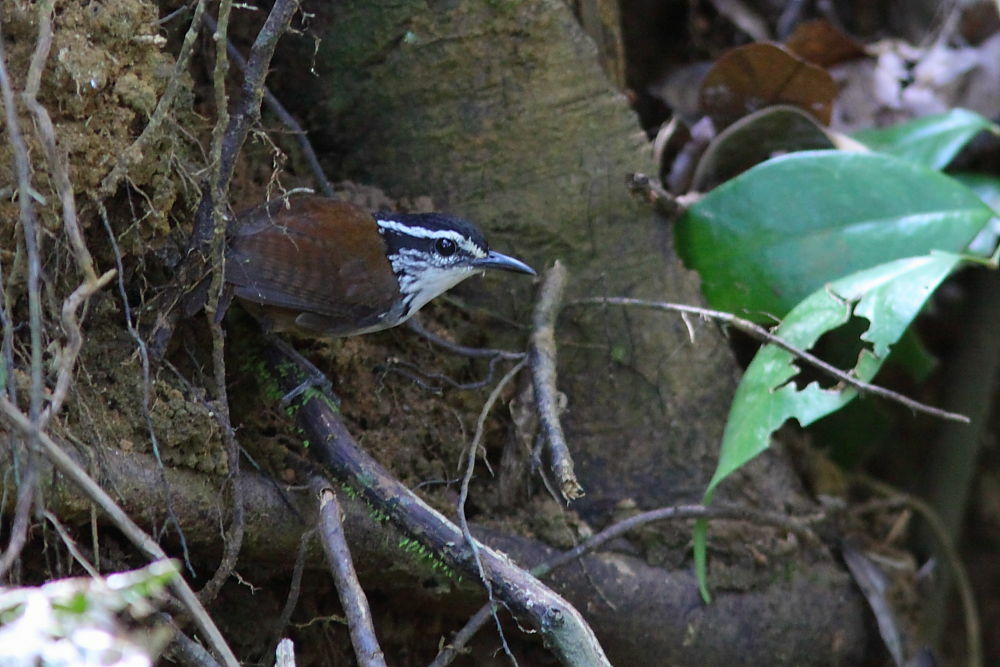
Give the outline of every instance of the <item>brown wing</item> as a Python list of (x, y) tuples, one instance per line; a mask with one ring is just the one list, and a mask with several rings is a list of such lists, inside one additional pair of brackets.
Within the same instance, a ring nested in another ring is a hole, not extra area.
[(307, 196), (275, 201), (241, 215), (231, 229), (227, 252), (226, 281), (234, 286), (235, 295), (250, 302), (303, 313), (297, 320), (301, 326), (335, 335), (378, 326), (380, 316), (392, 307), (398, 296), (398, 285), (385, 254), (384, 245), (371, 214), (351, 204), (321, 197)]

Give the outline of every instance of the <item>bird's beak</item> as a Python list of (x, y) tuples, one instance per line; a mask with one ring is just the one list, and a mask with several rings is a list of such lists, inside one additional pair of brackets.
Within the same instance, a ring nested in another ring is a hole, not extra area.
[(493, 251), (489, 251), (486, 257), (481, 258), (474, 260), (473, 266), (478, 269), (498, 269), (507, 271), (524, 273), (529, 275), (536, 276), (537, 272), (526, 264), (515, 258)]

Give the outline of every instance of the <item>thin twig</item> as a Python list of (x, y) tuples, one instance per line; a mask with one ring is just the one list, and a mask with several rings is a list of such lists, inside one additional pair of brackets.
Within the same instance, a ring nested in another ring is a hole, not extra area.
[(442, 392), (442, 387), (433, 385), (429, 381), (437, 380), (454, 389), (461, 390), (469, 390), (478, 389), (486, 386), (492, 382), (496, 365), (504, 359), (498, 356), (494, 356), (489, 360), (488, 371), (484, 379), (463, 383), (459, 382), (443, 373), (426, 371), (411, 362), (398, 359), (390, 359), (386, 368), (386, 373), (395, 373), (407, 378), (423, 388), (438, 394)]
[(142, 373), (142, 410), (152, 450), (160, 472), (159, 481), (166, 500), (167, 523), (174, 528), (179, 540), (185, 565), (188, 571), (194, 576), (195, 572), (190, 556), (183, 528), (174, 511), (171, 490), (166, 478), (166, 470), (161, 456), (159, 442), (152, 416), (152, 389), (150, 357), (147, 345), (136, 327), (124, 280), (124, 270), (120, 248), (111, 225), (106, 208), (101, 200), (95, 197), (91, 199), (96, 207), (108, 237), (113, 253), (117, 270), (117, 284), (127, 329), (138, 350)]
[(228, 102), (224, 91), (225, 69), (228, 62), (227, 39), (228, 12), (232, 0), (225, 0), (220, 4), (219, 17), (213, 37), (217, 42), (216, 56), (217, 66), (213, 79), (216, 92), (216, 111), (220, 119), (226, 118), (225, 129), (219, 139), (218, 163), (211, 183), (205, 188), (202, 200), (195, 214), (195, 223), (190, 246), (193, 250), (200, 248), (212, 238), (214, 227), (212, 219), (212, 212), (215, 205), (213, 197), (228, 192), (236, 157), (241, 149), (251, 128), (259, 118), (264, 84), (275, 48), (280, 37), (285, 33), (298, 6), (296, 0), (276, 0), (272, 7), (251, 48), (246, 71), (241, 88), (242, 96), (231, 117), (226, 110)]
[(98, 580), (102, 580), (101, 576), (99, 572), (80, 551), (76, 543), (65, 528), (54, 514), (46, 510), (43, 514), (46, 520), (50, 522), (56, 530), (63, 542), (74, 558), (87, 572), (92, 577)]
[(376, 637), (366, 596), (358, 580), (343, 529), (340, 505), (331, 484), (320, 478), (314, 478), (313, 485), (319, 496), (318, 532), (347, 621), (350, 637), (358, 663), (362, 667), (386, 667), (384, 655)]
[(964, 415), (947, 411), (924, 404), (891, 390), (862, 381), (856, 377), (822, 360), (805, 350), (793, 345), (759, 325), (730, 313), (712, 310), (689, 305), (622, 297), (593, 297), (580, 299), (570, 302), (566, 305), (580, 305), (597, 304), (631, 306), (689, 314), (721, 321), (763, 342), (773, 344), (862, 393), (879, 396), (901, 404), (916, 412), (920, 412), (943, 419), (965, 423), (969, 423), (969, 418)]
[(192, 667), (218, 667), (219, 663), (214, 659), (208, 651), (181, 631), (172, 617), (165, 613), (161, 613), (156, 616), (163, 622), (171, 626), (174, 631), (174, 635), (163, 656), (171, 658), (180, 664)]
[[(11, 535), (6, 549), (0, 557), (0, 578), (4, 577), (20, 556), (27, 541), (27, 534), (30, 523), (31, 506), (34, 500), (37, 480), (37, 465), (34, 460), (34, 454), (29, 454), (25, 468), (17, 486), (17, 496), (14, 512), (14, 519), (11, 524)], [(16, 455), (15, 449), (17, 445), (11, 433), (11, 453), (12, 457)]]
[(214, 268), (210, 294), (208, 320), (214, 320), (215, 309), (221, 298), (223, 265), (215, 263), (225, 258), (222, 252), (226, 225), (225, 220), (225, 200), (233, 166), (226, 167), (222, 160), (226, 152), (225, 143), (229, 129), (236, 123), (229, 120), (229, 100), (225, 86), (228, 69), (227, 33), (232, 0), (221, 0), (219, 8), (219, 20), (216, 25), (213, 36), (216, 46), (213, 82), (217, 118), (212, 133), (209, 182), (204, 189), (202, 203), (208, 206), (200, 207), (196, 215), (193, 235), (202, 234), (198, 249), (204, 251), (204, 246), (208, 245), (208, 266)]
[(224, 554), (212, 578), (198, 594), (202, 602), (207, 605), (214, 599), (235, 567), (244, 537), (244, 500), (239, 478), (239, 447), (231, 424), (226, 379), (224, 331), (215, 316), (223, 300), (226, 225), (225, 204), (229, 175), (223, 174), (223, 157), (225, 153), (225, 138), (231, 125), (228, 113), (228, 97), (225, 90), (225, 79), (228, 68), (227, 30), (231, 2), (224, 0), (220, 5), (220, 17), (213, 30), (216, 41), (216, 63), (214, 81), (218, 117), (213, 132), (210, 184), (212, 207), (211, 211), (212, 231), (209, 251), (211, 274), (208, 302), (205, 313), (212, 339), (212, 356), (215, 391), (215, 413), (226, 449), (229, 470), (227, 476), (232, 486), (233, 511), (231, 524), (226, 536)]
[(488, 621), (491, 615), (495, 615), (496, 603), (490, 602), (481, 607), (452, 638), (446, 645), (441, 648), (434, 660), (430, 663), (429, 667), (445, 667), (453, 662), (465, 648), (468, 643), (475, 635)]
[(73, 373), (83, 342), (83, 338), (77, 313), (93, 294), (102, 289), (117, 275), (117, 269), (110, 269), (92, 282), (88, 281), (81, 284), (64, 300), (61, 311), (61, 323), (68, 340), (58, 358), (56, 382), (47, 405), (40, 418), (40, 425), (43, 429), (53, 417), (57, 415), (67, 396), (73, 377)]
[(48, 0), (38, 5), (39, 27), (35, 50), (33, 54), (22, 99), (35, 118), (36, 131), (43, 147), (48, 169), (60, 199), (63, 227), (73, 249), (76, 264), (83, 276), (83, 283), (64, 300), (61, 312), (61, 322), (68, 341), (58, 355), (56, 382), (47, 406), (39, 419), (39, 427), (43, 428), (59, 411), (68, 393), (76, 363), (83, 341), (77, 313), (93, 294), (104, 287), (115, 275), (114, 268), (97, 277), (92, 257), (83, 239), (77, 216), (74, 193), (65, 156), (60, 153), (53, 124), (47, 111), (36, 99), (52, 42), (51, 20), (54, 3)]
[[(384, 514), (412, 540), (426, 549), (445, 565), (472, 576), (479, 576), (479, 570), (464, 542), (462, 531), (397, 480), (358, 446), (342, 421), (336, 408), (322, 397), (313, 395), (302, 401), (294, 416), (310, 443), (309, 453), (339, 479), (351, 485), (366, 502)], [(592, 630), (577, 609), (493, 549), (478, 543), (481, 563), (497, 597), (523, 622), (529, 622), (543, 637), (547, 645), (564, 664), (596, 666), (610, 664)], [(264, 357), (267, 370), (277, 382), (279, 391), (289, 391), (301, 382), (302, 372), (295, 369), (288, 358), (272, 345), (265, 348)]]
[(77, 219), (74, 195), (65, 158), (59, 154), (54, 126), (46, 109), (38, 103), (36, 97), (52, 42), (51, 16), (54, 6), (53, 0), (46, 0), (37, 6), (39, 24), (35, 50), (30, 64), (26, 86), (21, 98), (35, 117), (37, 131), (45, 152), (46, 160), (62, 206), (63, 226), (73, 248), (78, 267), (82, 271), (86, 284), (93, 284), (98, 280), (90, 253), (85, 244)]
[[(77, 485), (85, 495), (99, 506), (124, 535), (144, 553), (153, 560), (161, 560), (169, 558), (157, 542), (137, 525), (128, 515), (47, 433), (37, 432), (32, 421), (4, 397), (0, 395), (0, 411), (10, 424), (25, 434), (36, 433), (41, 452), (46, 456), (59, 471)], [(191, 615), (207, 641), (228, 667), (238, 667), (239, 663), (211, 618), (183, 577), (179, 575), (173, 578), (171, 585), (182, 603)]]
[[(705, 519), (710, 520), (733, 520), (770, 526), (796, 534), (806, 539), (815, 540), (816, 536), (808, 526), (826, 519), (824, 514), (802, 517), (791, 517), (777, 513), (760, 511), (734, 506), (678, 505), (640, 513), (611, 525), (572, 549), (557, 555), (531, 569), (532, 574), (543, 577), (590, 552), (630, 531), (655, 522), (674, 520)], [(441, 650), (429, 667), (444, 667), (453, 661), (477, 632), (486, 623), (493, 605), (489, 603), (478, 610)]]
[[(332, 198), (336, 196), (333, 186), (327, 178), (317, 155), (308, 137), (307, 133), (298, 122), (284, 107), (267, 86), (263, 86), (264, 103), (278, 119), (282, 123), (286, 126), (295, 137), (299, 145), (305, 159), (311, 170), (318, 189), (326, 196)], [(229, 57), (236, 65), (238, 69), (246, 75), (248, 66), (246, 60), (232, 42), (227, 39), (227, 49)], [(216, 23), (210, 15), (206, 14), (201, 18), (205, 25), (212, 31), (216, 31)]]
[(676, 198), (662, 187), (658, 180), (641, 173), (631, 173), (626, 176), (626, 187), (632, 196), (642, 199), (653, 206), (654, 210), (667, 219), (672, 219), (680, 217), (684, 210)]
[[(19, 493), (17, 512), (8, 549), (0, 563), (0, 577), (4, 574), (17, 559), (26, 541), (29, 511), (34, 498), (36, 477), (34, 457), (38, 447), (43, 397), (43, 385), (40, 282), (41, 278), (41, 260), (38, 246), (37, 221), (32, 200), (34, 190), (31, 184), (31, 170), (27, 147), (20, 129), (12, 86), (9, 78), (3, 36), (0, 32), (0, 92), (3, 100), (8, 140), (14, 154), (14, 165), (17, 181), (21, 225), (27, 256), (28, 271), (27, 284), (29, 308), (30, 364), (29, 427), (24, 433), (27, 440), (25, 473), (20, 481), (22, 488)], [(12, 385), (14, 378), (7, 376), (5, 382)], [(12, 456), (16, 456), (17, 448), (12, 446)], [(9, 318), (5, 324), (11, 325)]]
[(301, 582), (304, 570), (309, 541), (315, 534), (315, 529), (309, 529), (302, 534), (296, 556), (285, 604), (275, 624), (272, 640), (268, 645), (272, 648), (269, 654), (275, 651), (297, 605), (301, 589)]
[(466, 469), (462, 479), (460, 494), (456, 510), (460, 528), (474, 559), (478, 573), (487, 593), (490, 609), (494, 611), (493, 616), (504, 651), (516, 665), (516, 661), (506, 640), (500, 619), (495, 610), (493, 587), (485, 572), (479, 550), (480, 545), (471, 534), (465, 511), (470, 485), (474, 472), (476, 459), (485, 429), (485, 421), (504, 388), (525, 366), (526, 360), (522, 359), (499, 381), (488, 397), (481, 410), (477, 422), (475, 434), (466, 453)]
[(544, 576), (625, 533), (650, 523), (669, 520), (701, 519), (714, 520), (731, 520), (769, 526), (795, 534), (805, 539), (816, 540), (816, 536), (808, 526), (825, 519), (824, 513), (803, 517), (790, 517), (781, 513), (760, 511), (737, 506), (708, 506), (692, 504), (660, 508), (640, 513), (616, 523), (594, 535), (575, 547), (530, 570), (538, 576)]
[(566, 268), (558, 261), (544, 274), (533, 316), (533, 330), (530, 340), (529, 354), (535, 401), (550, 456), (550, 466), (563, 500), (567, 502), (583, 496), (583, 490), (575, 475), (573, 460), (568, 448), (559, 418), (559, 406), (557, 384), (555, 326), (567, 278)]
[[(225, 92), (225, 73), (227, 62), (227, 30), (231, 0), (223, 0), (220, 4), (218, 21), (212, 37), (216, 40), (216, 66), (213, 76), (218, 119), (213, 134), (211, 173), (202, 187), (202, 196), (194, 216), (194, 224), (188, 244), (187, 257), (177, 271), (177, 284), (165, 301), (169, 305), (150, 337), (150, 345), (155, 356), (163, 357), (180, 313), (175, 306), (182, 300), (179, 291), (199, 281), (212, 261), (211, 250), (220, 226), (236, 159), (251, 128), (259, 118), (264, 83), (278, 39), (287, 29), (298, 6), (297, 0), (276, 0), (252, 47), (242, 85), (242, 97), (230, 117), (228, 110), (228, 98)], [(185, 300), (184, 310), (195, 313), (205, 298), (196, 291)]]
[(405, 323), (409, 329), (429, 342), (448, 351), (458, 355), (477, 358), (498, 358), (510, 360), (520, 360), (526, 356), (524, 352), (517, 352), (508, 350), (489, 348), (477, 348), (460, 345), (446, 339), (428, 330), (417, 317), (412, 317)]
[(231, 424), (225, 380), (226, 375), (224, 359), (224, 338), (221, 326), (209, 316), (209, 326), (212, 332), (213, 344), (213, 364), (217, 398), (213, 411), (219, 425), (227, 455), (228, 481), (232, 489), (232, 519), (224, 540), (225, 545), (222, 559), (212, 577), (198, 593), (200, 600), (207, 605), (213, 601), (232, 572), (236, 565), (245, 535), (245, 502), (240, 473), (240, 447)]
[(43, 382), (41, 326), (41, 298), (40, 293), (41, 271), (41, 260), (38, 245), (38, 226), (32, 198), (34, 190), (31, 184), (31, 170), (27, 148), (20, 128), (15, 100), (6, 65), (6, 55), (3, 38), (0, 34), (0, 88), (3, 98), (8, 139), (13, 151), (18, 190), (18, 199), (28, 267), (27, 286), (29, 305), (30, 354), (31, 364), (30, 374), (31, 384), (29, 402), (29, 415), (35, 427), (27, 433), (30, 447), (35, 447), (43, 397)]

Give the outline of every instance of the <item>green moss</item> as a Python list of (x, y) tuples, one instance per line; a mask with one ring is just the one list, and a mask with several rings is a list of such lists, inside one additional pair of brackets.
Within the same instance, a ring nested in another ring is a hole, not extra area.
[(402, 551), (416, 558), (417, 561), (429, 567), (434, 571), (457, 581), (461, 581), (461, 577), (448, 565), (418, 541), (407, 537), (402, 537), (399, 542), (399, 546)]

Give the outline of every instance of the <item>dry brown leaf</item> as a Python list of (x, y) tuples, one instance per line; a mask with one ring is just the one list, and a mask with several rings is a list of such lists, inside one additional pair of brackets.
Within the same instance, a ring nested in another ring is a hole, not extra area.
[(740, 118), (768, 106), (784, 104), (798, 107), (811, 114), (824, 124), (829, 123), (832, 104), (838, 93), (837, 85), (826, 71), (801, 59), (779, 45), (767, 43), (756, 43), (735, 48), (722, 55), (708, 73), (702, 85), (700, 99), (702, 112), (711, 117), (717, 129), (725, 128)]

